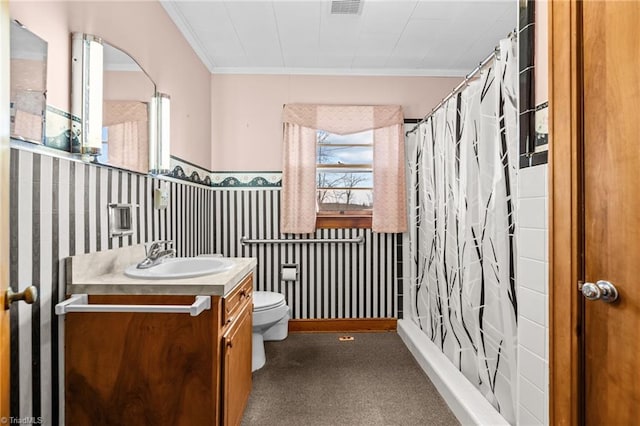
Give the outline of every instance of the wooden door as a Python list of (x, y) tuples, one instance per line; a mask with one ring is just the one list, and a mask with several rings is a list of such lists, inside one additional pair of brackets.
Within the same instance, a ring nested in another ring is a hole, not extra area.
[[(640, 192), (637, 187), (640, 176), (640, 84), (638, 78), (640, 67), (640, 1), (587, 1), (570, 0), (549, 2), (550, 195), (550, 310), (549, 385), (550, 425), (600, 424), (611, 425), (636, 424), (640, 418), (640, 355), (640, 284), (636, 279), (635, 267), (640, 263)], [(578, 290), (578, 281), (595, 282), (599, 280), (611, 281), (620, 292), (620, 300), (613, 304), (586, 300)]]
[(5, 296), (9, 281), (9, 143), (9, 38), (10, 28), (8, 0), (0, 0), (0, 113), (0, 418), (3, 424), (9, 415), (9, 362), (10, 358), (9, 321), (9, 311), (4, 309)]
[(241, 314), (230, 326), (223, 339), (223, 389), (222, 396), (223, 402), (222, 425), (240, 425), (252, 386), (252, 374), (251, 370), (252, 354), (252, 304), (245, 305)]
[(619, 290), (619, 301), (611, 303), (584, 300), (584, 420), (586, 425), (632, 425), (640, 421), (640, 152), (640, 1), (584, 1), (582, 5), (582, 42), (583, 129), (584, 281), (594, 283), (599, 280), (610, 281)]

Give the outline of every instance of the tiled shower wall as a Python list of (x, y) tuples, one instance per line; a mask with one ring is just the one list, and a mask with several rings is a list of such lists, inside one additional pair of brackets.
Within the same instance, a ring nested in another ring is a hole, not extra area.
[[(187, 182), (160, 180), (147, 176), (46, 155), (22, 149), (11, 148), (11, 266), (10, 277), (13, 289), (19, 292), (31, 284), (39, 288), (40, 300), (33, 305), (19, 304), (12, 305), (11, 356), (11, 415), (16, 418), (39, 417), (48, 425), (63, 424), (62, 404), (63, 374), (60, 340), (64, 330), (63, 320), (54, 315), (54, 305), (65, 298), (63, 260), (69, 256), (159, 240), (173, 240), (179, 256), (192, 256), (209, 253), (221, 253), (227, 256), (252, 256), (258, 259), (256, 286), (258, 290), (270, 290), (285, 293), (293, 318), (373, 318), (398, 316), (399, 282), (401, 278), (401, 234), (373, 234), (370, 230), (323, 230), (301, 237), (338, 239), (364, 237), (364, 244), (242, 244), (239, 238), (268, 239), (279, 238), (279, 191), (277, 182), (267, 187), (255, 188), (271, 180), (272, 173), (249, 178), (250, 183), (239, 188), (237, 177), (211, 187)], [(132, 236), (112, 239), (108, 237), (107, 205), (113, 202), (138, 204), (133, 217), (135, 231)], [(153, 209), (152, 191), (160, 186), (170, 191), (170, 206), (164, 210)], [(299, 264), (299, 279), (294, 282), (280, 281), (279, 268), (282, 263)]]
[[(29, 285), (37, 286), (40, 299), (32, 305), (22, 303), (11, 305), (11, 416), (18, 418), (41, 417), (45, 424), (56, 425), (61, 414), (60, 400), (63, 371), (61, 367), (59, 337), (63, 332), (63, 325), (54, 312), (54, 305), (64, 298), (64, 280), (63, 259), (69, 256), (163, 239), (174, 240), (179, 255), (188, 256), (213, 252), (211, 246), (213, 230), (207, 218), (212, 217), (212, 194), (209, 189), (186, 183), (161, 181), (146, 176), (13, 148), (11, 152), (11, 172), (10, 281), (14, 291), (21, 291)], [(114, 202), (132, 203), (139, 205), (133, 216), (135, 233), (131, 236), (113, 239), (108, 237), (107, 204)], [(151, 192), (162, 185), (171, 191), (170, 206), (164, 210), (153, 210)]]
[(519, 243), (518, 258), (518, 298), (519, 302), (518, 321), (518, 425), (548, 425), (549, 390), (548, 385), (549, 358), (548, 353), (548, 227), (548, 168), (547, 164), (521, 169), (519, 175), (518, 208), (518, 239)]

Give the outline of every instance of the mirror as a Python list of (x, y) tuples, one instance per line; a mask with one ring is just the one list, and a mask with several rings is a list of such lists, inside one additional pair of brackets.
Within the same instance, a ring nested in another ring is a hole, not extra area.
[(15, 20), (11, 22), (10, 35), (10, 137), (40, 144), (44, 141), (44, 129), (46, 106), (46, 83), (48, 46), (46, 41), (35, 35)]
[(151, 80), (134, 59), (121, 50), (105, 42), (104, 47), (103, 76), (104, 89), (102, 103), (103, 120), (102, 125), (102, 145), (101, 154), (96, 158), (98, 162), (144, 173), (149, 172), (149, 105), (156, 91), (155, 83)]
[[(164, 108), (158, 108), (158, 97), (155, 84), (138, 62), (123, 50), (110, 44), (99, 37), (81, 33), (74, 33), (72, 37), (72, 114), (78, 118), (71, 124), (75, 143), (72, 147), (72, 152), (81, 154), (86, 160), (142, 173), (164, 171), (157, 163), (158, 152), (168, 152), (168, 132), (162, 130), (169, 125), (168, 112), (168, 105)], [(169, 96), (161, 95), (168, 101)]]

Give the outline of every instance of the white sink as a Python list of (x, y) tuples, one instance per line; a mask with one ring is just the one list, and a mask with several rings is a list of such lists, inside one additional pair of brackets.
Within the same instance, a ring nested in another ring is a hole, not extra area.
[(131, 265), (124, 270), (125, 275), (132, 278), (155, 279), (188, 278), (218, 273), (226, 271), (233, 267), (233, 261), (229, 259), (217, 257), (186, 257), (182, 258), (167, 258), (157, 265), (146, 269), (138, 269), (137, 264)]

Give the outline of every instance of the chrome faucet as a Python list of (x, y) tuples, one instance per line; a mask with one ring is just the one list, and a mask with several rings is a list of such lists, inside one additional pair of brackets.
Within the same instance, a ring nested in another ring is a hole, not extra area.
[(151, 243), (147, 250), (146, 258), (137, 265), (137, 269), (144, 269), (152, 267), (160, 263), (163, 259), (171, 257), (175, 257), (176, 253), (174, 249), (170, 248), (162, 249), (163, 245), (169, 246), (174, 243), (170, 240), (164, 240), (162, 241), (158, 241)]

